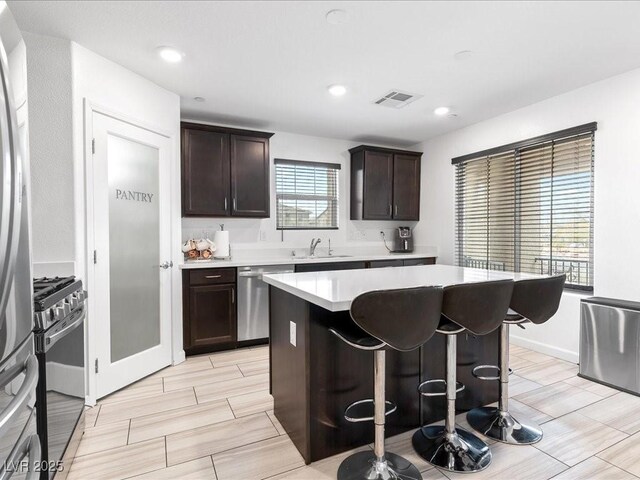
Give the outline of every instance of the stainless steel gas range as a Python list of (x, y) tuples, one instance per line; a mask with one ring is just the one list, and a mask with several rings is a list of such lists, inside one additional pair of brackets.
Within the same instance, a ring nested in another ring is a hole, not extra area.
[(70, 465), (69, 461), (76, 453), (79, 438), (84, 428), (81, 420), (85, 402), (85, 341), (84, 324), (86, 316), (85, 298), (86, 294), (82, 287), (82, 282), (74, 277), (34, 279), (35, 340), (36, 355), (38, 359), (40, 373), (37, 390), (37, 427), (42, 446), (42, 465), (47, 467), (48, 472), (42, 471), (41, 480), (49, 479), (55, 475), (57, 480), (66, 478)]

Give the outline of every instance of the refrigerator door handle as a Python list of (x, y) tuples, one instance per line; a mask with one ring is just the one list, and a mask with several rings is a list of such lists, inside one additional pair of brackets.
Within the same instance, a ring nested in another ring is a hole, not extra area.
[(0, 155), (2, 155), (2, 162), (0, 166), (0, 209), (0, 251), (5, 252), (0, 263), (0, 312), (4, 312), (10, 293), (17, 253), (21, 216), (22, 174), (18, 143), (16, 115), (11, 94), (11, 90), (8, 79), (8, 70), (6, 57), (0, 48)]
[(25, 377), (18, 391), (6, 407), (0, 414), (0, 437), (2, 437), (11, 424), (14, 418), (31, 399), (36, 387), (38, 379), (38, 360), (32, 353), (23, 364), (18, 364), (8, 369), (0, 375), (0, 388), (3, 388), (15, 379), (19, 375), (24, 372)]
[(36, 433), (29, 436), (13, 450), (0, 471), (0, 480), (7, 480), (12, 477), (22, 462), (24, 458), (28, 456), (28, 472), (24, 480), (38, 480), (40, 476), (40, 465), (42, 460), (40, 440)]

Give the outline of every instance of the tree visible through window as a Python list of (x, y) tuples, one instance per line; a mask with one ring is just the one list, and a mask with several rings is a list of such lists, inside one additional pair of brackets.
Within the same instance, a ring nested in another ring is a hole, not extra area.
[(322, 163), (280, 159), (275, 159), (276, 177), (276, 201), (277, 229), (338, 229), (338, 173), (340, 169), (340, 164)]
[(546, 274), (567, 273), (567, 287), (591, 290), (593, 285), (593, 188), (595, 123), (455, 159), (456, 168), (456, 257), (457, 265), (480, 268)]

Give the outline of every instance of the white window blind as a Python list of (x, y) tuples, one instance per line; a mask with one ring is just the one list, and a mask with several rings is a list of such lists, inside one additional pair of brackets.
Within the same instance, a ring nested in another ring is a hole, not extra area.
[(275, 159), (276, 179), (276, 203), (277, 229), (283, 230), (292, 229), (338, 229), (338, 173), (340, 169), (340, 164), (323, 163), (281, 159)]
[(597, 127), (594, 123), (452, 160), (456, 167), (456, 261), (458, 265), (488, 269), (547, 274), (567, 273), (567, 287), (589, 290), (593, 288), (593, 205), (594, 133)]

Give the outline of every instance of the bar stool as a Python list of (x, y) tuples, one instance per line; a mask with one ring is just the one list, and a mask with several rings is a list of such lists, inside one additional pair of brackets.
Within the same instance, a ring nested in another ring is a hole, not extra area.
[[(420, 384), (418, 391), (425, 396), (447, 395), (447, 411), (444, 425), (424, 426), (415, 432), (412, 439), (413, 446), (417, 453), (428, 462), (436, 467), (455, 472), (469, 473), (485, 469), (491, 463), (491, 453), (486, 443), (472, 433), (455, 426), (455, 409), (456, 393), (464, 389), (456, 380), (457, 348), (457, 334), (467, 331), (475, 335), (485, 335), (495, 330), (501, 325), (509, 306), (513, 288), (513, 280), (503, 280), (456, 285), (444, 288), (442, 319), (436, 332), (446, 335), (446, 380), (428, 380)], [(446, 383), (446, 393), (430, 393), (425, 391), (425, 387), (435, 382)]]
[[(510, 370), (509, 365), (509, 325), (516, 325), (522, 327), (523, 323), (531, 322), (535, 324), (541, 324), (547, 321), (557, 312), (566, 279), (566, 274), (537, 279), (523, 280), (515, 282), (509, 311), (502, 324), (500, 335), (499, 366), (489, 365), (481, 365), (474, 368), (473, 375), (483, 380), (499, 380), (499, 398), (498, 407), (480, 407), (470, 410), (467, 415), (468, 423), (477, 431), (490, 438), (509, 444), (531, 444), (540, 441), (543, 435), (541, 428), (534, 422), (528, 419), (515, 419), (508, 410), (508, 382)], [(497, 370), (497, 376), (483, 376), (478, 372), (490, 369)]]
[[(330, 331), (346, 343), (355, 348), (374, 351), (374, 399), (362, 400), (353, 403), (345, 409), (345, 418), (352, 422), (369, 421), (373, 420), (375, 427), (374, 451), (360, 452), (349, 456), (340, 465), (337, 476), (339, 480), (356, 480), (423, 479), (418, 470), (409, 460), (384, 450), (385, 416), (396, 410), (395, 405), (385, 399), (385, 350), (411, 351), (421, 346), (434, 335), (439, 321), (443, 294), (442, 286), (422, 287), (368, 292), (354, 298), (349, 312), (353, 321), (331, 327)], [(354, 406), (373, 402), (374, 416), (355, 418), (351, 413)]]

